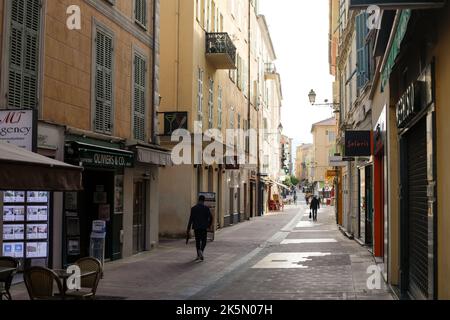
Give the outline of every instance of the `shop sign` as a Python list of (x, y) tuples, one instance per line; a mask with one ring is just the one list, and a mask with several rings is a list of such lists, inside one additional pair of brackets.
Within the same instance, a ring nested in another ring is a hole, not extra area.
[(186, 112), (167, 112), (165, 113), (164, 114), (164, 135), (166, 136), (170, 136), (174, 133), (173, 132), (179, 129), (183, 129), (187, 130), (188, 128), (188, 113)]
[(336, 170), (328, 170), (327, 169), (326, 176), (328, 179), (331, 178), (337, 177), (338, 173), (338, 171)]
[(350, 9), (357, 8), (366, 8), (370, 6), (378, 6), (387, 9), (387, 8), (392, 9), (410, 8), (411, 9), (437, 7), (444, 5), (445, 1), (441, 0), (350, 0)]
[(434, 101), (433, 90), (433, 84), (432, 67), (430, 64), (419, 78), (419, 79), (408, 87), (405, 93), (401, 97), (396, 106), (397, 122), (398, 127), (402, 128), (422, 110), (430, 105)]
[(97, 152), (95, 151), (83, 151), (80, 156), (80, 160), (84, 165), (88, 165), (97, 167), (116, 168), (130, 168), (134, 166), (133, 159), (133, 155), (118, 154)]
[(36, 114), (34, 110), (27, 109), (25, 110), (0, 110), (0, 141), (11, 143), (17, 146), (25, 149), (29, 151), (35, 151), (37, 140), (37, 127)]
[(371, 131), (345, 131), (345, 157), (368, 157), (372, 155), (372, 145), (371, 141), (372, 133)]
[(333, 156), (329, 158), (329, 166), (332, 167), (346, 167), (348, 163), (345, 161), (344, 161), (343, 157), (339, 156)]

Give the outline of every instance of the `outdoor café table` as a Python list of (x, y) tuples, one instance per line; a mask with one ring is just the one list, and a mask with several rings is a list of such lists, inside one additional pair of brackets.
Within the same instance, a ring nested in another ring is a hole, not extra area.
[[(67, 284), (68, 279), (74, 274), (72, 274), (67, 272), (67, 270), (61, 269), (57, 269), (53, 270), (60, 279), (61, 279), (63, 287), (63, 295), (64, 297), (67, 291), (68, 291)], [(80, 276), (81, 278), (85, 277), (90, 276), (96, 273), (97, 272), (93, 271), (85, 272), (81, 271), (81, 275)]]

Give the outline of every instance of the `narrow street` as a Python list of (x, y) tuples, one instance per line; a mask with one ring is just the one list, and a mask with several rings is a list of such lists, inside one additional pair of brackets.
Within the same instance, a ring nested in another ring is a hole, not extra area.
[[(170, 299), (181, 300), (267, 300), (316, 300), (393, 299), (388, 289), (383, 285), (381, 290), (368, 291), (366, 284), (368, 277), (367, 268), (374, 263), (372, 255), (364, 248), (343, 236), (336, 226), (333, 207), (325, 207), (319, 211), (318, 222), (314, 224), (309, 221), (309, 212), (304, 201), (297, 206), (286, 207), (285, 212), (272, 214), (219, 231), (216, 235), (216, 241), (208, 245), (206, 252), (206, 261), (202, 263), (194, 262), (195, 253), (193, 240), (187, 248), (184, 241), (165, 241), (154, 251), (120, 261), (106, 264), (105, 275), (98, 289), (98, 299), (166, 300)], [(12, 289), (13, 299), (28, 299), (24, 285), (18, 285)]]

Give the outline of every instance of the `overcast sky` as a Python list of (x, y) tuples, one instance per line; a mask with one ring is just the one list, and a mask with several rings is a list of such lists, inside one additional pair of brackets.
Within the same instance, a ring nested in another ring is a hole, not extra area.
[[(294, 149), (299, 143), (312, 143), (311, 127), (313, 123), (326, 119), (332, 116), (331, 108), (325, 107), (313, 107), (309, 104), (308, 93), (313, 88), (317, 94), (317, 103), (322, 102), (326, 99), (332, 101), (332, 84), (333, 78), (329, 73), (328, 59), (329, 7), (329, 0), (261, 0), (260, 13), (265, 15), (268, 23), (278, 60), (276, 62), (278, 72), (281, 74), (283, 94), (282, 122), (285, 134), (294, 139)], [(295, 157), (295, 148), (293, 152)]]

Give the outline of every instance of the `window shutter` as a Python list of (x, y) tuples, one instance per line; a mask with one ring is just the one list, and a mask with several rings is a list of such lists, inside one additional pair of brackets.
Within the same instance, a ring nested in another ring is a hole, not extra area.
[(38, 104), (38, 91), (39, 53), (39, 37), (41, 13), (41, 6), (39, 0), (20, 1), (21, 0), (11, 0), (11, 18), (9, 48), (9, 73), (8, 96), (8, 107), (13, 108), (36, 108)]
[(147, 27), (147, 0), (135, 0), (135, 19), (137, 23), (144, 27)]
[(145, 120), (146, 112), (146, 61), (140, 55), (135, 55), (134, 60), (134, 80), (133, 119), (134, 137), (136, 140), (145, 141), (146, 131), (146, 122)]
[(357, 42), (357, 65), (358, 63), (357, 81), (358, 89), (362, 89), (369, 79), (369, 75), (368, 64), (369, 66), (368, 57), (368, 46), (366, 43), (366, 39), (368, 31), (367, 28), (367, 13), (362, 13), (357, 16), (356, 20)]
[(96, 44), (96, 64), (95, 87), (95, 113), (94, 126), (96, 131), (103, 133), (112, 134), (113, 128), (113, 47), (113, 40), (111, 36), (101, 31), (97, 31)]

